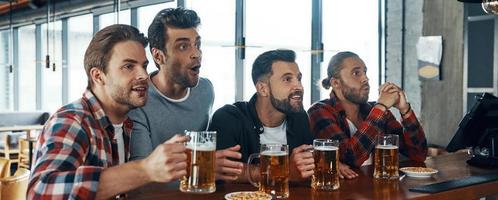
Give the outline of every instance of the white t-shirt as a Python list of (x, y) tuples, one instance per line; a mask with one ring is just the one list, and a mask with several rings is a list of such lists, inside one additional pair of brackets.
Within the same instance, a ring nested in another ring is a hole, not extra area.
[[(353, 136), (356, 132), (357, 131), (357, 127), (348, 119), (346, 118), (347, 120), (350, 132), (351, 135), (349, 136), (353, 137)], [(372, 153), (370, 153), (369, 158), (362, 163), (362, 166), (367, 165), (371, 165), (372, 163)]]
[(123, 127), (123, 123), (119, 124), (113, 124), (114, 128), (114, 138), (112, 138), (117, 140), (118, 153), (119, 157), (119, 164), (123, 164), (125, 161), (125, 151), (124, 146)]
[(260, 136), (260, 144), (268, 144), (272, 143), (283, 144), (287, 144), (286, 131), (286, 120), (284, 120), (281, 125), (280, 125), (276, 127), (265, 127), (264, 125), (264, 131)]

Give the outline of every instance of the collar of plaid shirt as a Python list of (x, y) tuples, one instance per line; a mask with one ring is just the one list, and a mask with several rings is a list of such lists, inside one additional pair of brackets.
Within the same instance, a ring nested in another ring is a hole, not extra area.
[[(83, 95), (83, 99), (88, 102), (89, 102), (90, 110), (94, 117), (101, 127), (105, 130), (108, 135), (109, 139), (111, 143), (112, 152), (111, 152), (113, 159), (113, 165), (117, 165), (119, 162), (119, 154), (117, 148), (117, 142), (114, 136), (114, 128), (111, 122), (100, 104), (99, 100), (96, 97), (91, 90), (87, 89)], [(133, 126), (133, 122), (126, 116), (125, 120), (123, 123), (123, 134), (125, 150), (125, 162), (127, 162), (129, 157), (129, 143), (131, 135), (131, 131)]]
[[(328, 104), (332, 105), (340, 115), (345, 117), (346, 116), (346, 112), (344, 108), (341, 104), (339, 98), (338, 100), (335, 93), (336, 92), (332, 90), (331, 94), (330, 92), (330, 97), (327, 103)], [(367, 103), (359, 104), (360, 112), (361, 117), (364, 119), (368, 116), (370, 112), (373, 107), (373, 104), (376, 102), (365, 102)]]

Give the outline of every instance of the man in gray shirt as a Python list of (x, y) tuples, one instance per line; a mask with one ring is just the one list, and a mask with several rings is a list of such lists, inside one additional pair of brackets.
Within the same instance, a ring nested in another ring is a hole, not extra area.
[[(134, 122), (131, 139), (130, 156), (131, 160), (144, 158), (150, 154), (154, 148), (171, 138), (176, 134), (182, 134), (185, 130), (194, 131), (206, 130), (207, 128), (214, 99), (214, 88), (208, 79), (199, 77), (199, 72), (201, 65), (202, 53), (200, 48), (201, 40), (196, 28), (201, 22), (195, 11), (179, 8), (167, 8), (158, 13), (149, 27), (148, 31), (151, 53), (158, 70), (150, 74), (150, 79), (148, 92), (149, 97), (145, 106), (131, 111), (128, 115)], [(238, 174), (242, 172), (243, 165), (227, 158), (240, 158), (239, 145), (216, 152), (216, 159), (217, 178), (225, 180), (235, 179), (237, 176), (226, 176), (226, 174)]]
[[(145, 158), (151, 153), (154, 148), (175, 135), (183, 133), (185, 130), (198, 131), (205, 130), (208, 124), (209, 116), (214, 99), (213, 87), (210, 81), (204, 78), (200, 78), (198, 84), (191, 88), (187, 88), (187, 94), (179, 99), (175, 99), (165, 96), (169, 93), (163, 94), (153, 81), (149, 83), (149, 98), (145, 106), (134, 110), (130, 112), (129, 117), (133, 119), (134, 125), (131, 142), (131, 159), (133, 160)], [(150, 74), (151, 78), (158, 77), (160, 72), (156, 71)]]

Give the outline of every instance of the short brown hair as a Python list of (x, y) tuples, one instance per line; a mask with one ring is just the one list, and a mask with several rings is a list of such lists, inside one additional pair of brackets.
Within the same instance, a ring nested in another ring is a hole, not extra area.
[(113, 48), (117, 43), (131, 40), (139, 43), (146, 47), (148, 43), (147, 39), (137, 28), (127, 25), (120, 24), (116, 24), (104, 28), (96, 33), (92, 39), (85, 53), (84, 60), (84, 65), (88, 80), (87, 88), (91, 88), (92, 82), (90, 72), (91, 68), (97, 68), (107, 74), (107, 68), (111, 57), (113, 53)]

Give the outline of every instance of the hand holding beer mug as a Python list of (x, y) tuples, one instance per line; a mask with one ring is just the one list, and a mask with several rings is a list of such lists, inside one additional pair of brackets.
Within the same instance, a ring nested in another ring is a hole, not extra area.
[[(247, 172), (250, 183), (259, 188), (259, 191), (269, 194), (274, 198), (289, 198), (289, 168), (288, 145), (284, 144), (262, 144), (260, 148), (260, 154), (252, 154), (249, 156), (248, 163)], [(260, 158), (259, 169), (259, 182), (254, 181), (252, 174), (249, 167), (255, 158)]]
[(397, 135), (387, 134), (385, 135), (378, 135), (376, 139), (376, 145), (374, 155), (374, 178), (391, 179), (395, 179), (399, 178), (399, 174), (398, 170), (399, 166), (398, 158), (399, 136)]
[(185, 134), (191, 138), (186, 144), (187, 164), (187, 175), (181, 178), (180, 183), (180, 191), (184, 192), (199, 193), (210, 193), (215, 192), (216, 188), (215, 181), (215, 167), (216, 135), (216, 131), (202, 131), (198, 132), (192, 131), (186, 131)]
[(338, 170), (339, 166), (339, 140), (321, 139), (315, 139), (313, 142), (313, 154), (315, 165), (314, 173), (311, 180), (311, 187), (316, 190), (336, 190), (340, 187), (339, 180), (339, 174)]

